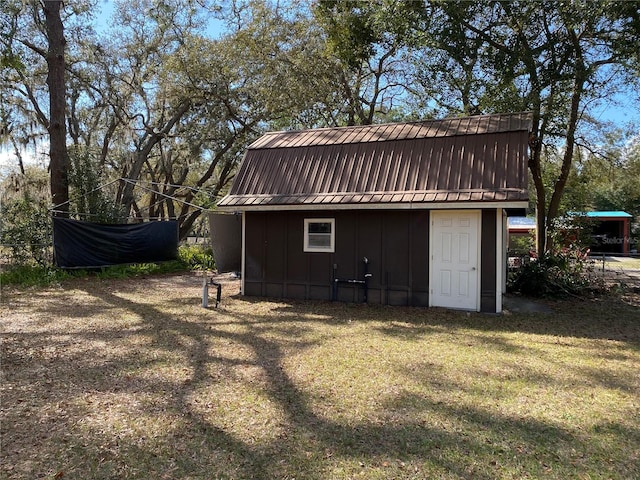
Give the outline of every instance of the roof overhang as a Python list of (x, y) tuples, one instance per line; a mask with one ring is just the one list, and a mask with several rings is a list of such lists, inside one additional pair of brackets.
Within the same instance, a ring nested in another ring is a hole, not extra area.
[(359, 203), (347, 204), (343, 203), (329, 204), (275, 204), (218, 206), (218, 210), (225, 212), (268, 211), (323, 211), (346, 210), (433, 210), (449, 209), (451, 210), (470, 209), (526, 209), (528, 206), (528, 201), (491, 201), (489, 202), (431, 202), (427, 203), (421, 202), (393, 203)]

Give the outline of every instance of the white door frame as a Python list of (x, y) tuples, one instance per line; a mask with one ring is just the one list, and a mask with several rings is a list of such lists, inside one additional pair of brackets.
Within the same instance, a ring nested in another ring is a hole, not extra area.
[(435, 239), (435, 234), (436, 230), (435, 226), (434, 215), (443, 214), (462, 214), (473, 215), (477, 220), (477, 240), (476, 244), (477, 272), (477, 277), (475, 297), (475, 309), (470, 310), (479, 312), (481, 304), (481, 272), (482, 264), (481, 249), (482, 219), (481, 210), (430, 210), (429, 244), (429, 306), (433, 306), (434, 286), (434, 258), (433, 247)]
[(242, 217), (241, 246), (241, 282), (240, 293), (243, 297), (245, 295), (246, 261), (246, 210), (241, 212)]
[(505, 210), (499, 208), (496, 212), (496, 262), (496, 313), (501, 313), (502, 309), (503, 293), (506, 292), (508, 255), (507, 250), (508, 241), (507, 220), (507, 215)]

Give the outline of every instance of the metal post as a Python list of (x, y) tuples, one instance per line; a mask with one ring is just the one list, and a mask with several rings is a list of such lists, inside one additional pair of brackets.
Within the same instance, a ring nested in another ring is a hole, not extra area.
[(221, 301), (221, 289), (222, 285), (219, 283), (213, 282), (213, 278), (211, 281), (211, 284), (216, 287), (216, 299), (215, 308), (219, 308), (218, 307)]
[(367, 257), (363, 257), (364, 267), (364, 303), (368, 303), (368, 287), (369, 279), (372, 275), (369, 272), (369, 261)]
[(202, 307), (204, 308), (208, 308), (208, 282), (206, 276), (203, 280), (202, 301)]

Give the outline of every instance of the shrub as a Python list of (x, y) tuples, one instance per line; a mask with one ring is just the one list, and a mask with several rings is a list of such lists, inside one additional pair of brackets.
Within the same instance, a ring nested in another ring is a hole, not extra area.
[(216, 267), (211, 248), (200, 245), (184, 245), (179, 248), (179, 259), (187, 268), (195, 270), (212, 270)]
[(0, 209), (0, 242), (10, 253), (12, 265), (37, 265), (42, 267), (51, 263), (52, 259), (52, 239), (50, 214), (44, 201), (33, 198), (29, 194), (25, 195), (3, 203)]
[(23, 173), (14, 171), (10, 173), (0, 181), (0, 243), (2, 247), (1, 253), (8, 258), (10, 265), (35, 265), (44, 266), (50, 263), (52, 259), (52, 238), (49, 205), (49, 199), (48, 176), (46, 170), (36, 167), (27, 167)]
[(199, 246), (180, 246), (178, 253), (178, 260), (159, 263), (151, 263), (128, 265), (115, 265), (89, 271), (85, 270), (65, 270), (51, 265), (51, 263), (40, 265), (33, 264), (13, 265), (0, 272), (0, 285), (19, 285), (24, 287), (33, 286), (44, 286), (57, 283), (65, 279), (89, 276), (93, 276), (103, 279), (113, 279), (172, 273), (191, 270), (214, 270), (214, 261), (210, 248)]
[(583, 295), (597, 291), (603, 290), (603, 283), (597, 276), (593, 275), (594, 269), (593, 261), (589, 260), (585, 252), (575, 244), (554, 252), (550, 252), (531, 262), (524, 265), (511, 276), (508, 287), (510, 291), (518, 292), (526, 295), (542, 297), (554, 297), (572, 295)]
[(56, 267), (48, 266), (22, 265), (15, 265), (0, 271), (0, 285), (19, 285), (23, 287), (40, 286), (45, 286), (58, 283), (73, 276), (74, 274)]
[(69, 177), (70, 199), (69, 205), (71, 215), (81, 219), (97, 223), (120, 223), (124, 216), (121, 206), (114, 203), (105, 189), (104, 180), (96, 161), (86, 149), (75, 147), (69, 150), (71, 165), (68, 173)]

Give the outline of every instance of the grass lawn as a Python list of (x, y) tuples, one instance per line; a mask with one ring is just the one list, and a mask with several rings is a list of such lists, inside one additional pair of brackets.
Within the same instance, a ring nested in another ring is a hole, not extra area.
[[(610, 257), (605, 263), (607, 267), (614, 269), (618, 269), (622, 270), (633, 269), (635, 270), (640, 269), (640, 258), (624, 257)], [(602, 263), (594, 256), (594, 261), (596, 265), (601, 264)]]
[(217, 310), (200, 307), (201, 284), (193, 275), (173, 275), (130, 280), (72, 279), (57, 287), (2, 290), (1, 415), (0, 478), (5, 479), (382, 479), (629, 479), (640, 478), (640, 294), (619, 298), (550, 303), (553, 314), (484, 315), (440, 310), (312, 302), (268, 301), (237, 296), (237, 284), (225, 284), (222, 306)]

